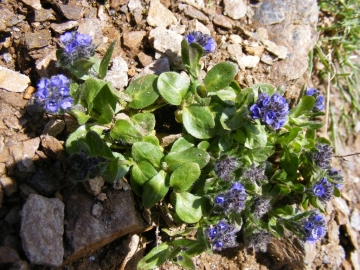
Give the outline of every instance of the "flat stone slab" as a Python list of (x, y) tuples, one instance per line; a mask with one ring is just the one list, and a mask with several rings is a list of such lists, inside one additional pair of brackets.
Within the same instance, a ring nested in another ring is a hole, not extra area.
[(28, 76), (19, 73), (6, 68), (0, 66), (0, 88), (2, 88), (8, 91), (15, 92), (24, 92), (27, 87), (29, 86), (30, 82), (30, 80)]
[(35, 194), (30, 194), (21, 212), (21, 225), (20, 234), (22, 241), (22, 245), (27, 257), (31, 263), (53, 267), (57, 267), (61, 265), (63, 261), (64, 248), (63, 246), (64, 204), (56, 198), (51, 198), (51, 199)]
[[(114, 190), (109, 188), (105, 191), (108, 199), (103, 202), (96, 201), (94, 197), (86, 192), (80, 184), (76, 189), (72, 188), (64, 192), (64, 200), (66, 207), (66, 219), (67, 225), (65, 229), (65, 237), (68, 247), (65, 252), (65, 258), (64, 265), (72, 262), (82, 257), (86, 256), (118, 238), (128, 234), (134, 234), (142, 231), (147, 227), (142, 218), (135, 209), (134, 202), (131, 191)], [(94, 216), (93, 212), (93, 208), (96, 204), (98, 210)]]

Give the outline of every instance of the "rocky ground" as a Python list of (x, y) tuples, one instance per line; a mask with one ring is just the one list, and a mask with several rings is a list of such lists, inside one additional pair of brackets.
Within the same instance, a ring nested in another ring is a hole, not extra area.
[[(29, 101), (39, 78), (52, 76), (60, 72), (56, 65), (56, 49), (59, 35), (67, 31), (75, 30), (92, 36), (97, 48), (97, 53), (100, 57), (112, 41), (117, 41), (110, 70), (107, 77), (119, 91), (123, 90), (134, 77), (147, 73), (159, 73), (180, 67), (180, 43), (184, 34), (190, 31), (197, 30), (210, 34), (216, 41), (218, 49), (204, 60), (206, 70), (221, 61), (228, 60), (238, 64), (240, 70), (236, 78), (242, 88), (260, 82), (268, 82), (286, 89), (286, 95), (290, 98), (296, 97), (303, 85), (315, 86), (324, 91), (317, 78), (312, 78), (307, 74), (308, 54), (317, 41), (318, 35), (316, 28), (319, 17), (316, 0), (180, 0), (113, 0), (107, 1), (77, 0), (1, 0), (0, 5), (0, 227), (0, 269), (47, 269), (52, 266), (67, 269), (134, 269), (137, 261), (155, 241), (158, 219), (152, 219), (140, 207), (126, 183), (120, 181), (111, 186), (98, 179), (83, 183), (70, 183), (66, 165), (67, 156), (64, 147), (64, 142), (69, 134), (77, 128), (76, 122), (70, 115), (58, 116), (43, 115)], [(315, 245), (303, 245), (299, 240), (288, 237), (284, 241), (272, 240), (267, 253), (255, 253), (240, 248), (217, 255), (203, 254), (193, 259), (198, 269), (360, 269), (359, 245), (360, 217), (360, 170), (357, 166), (360, 157), (356, 155), (343, 158), (338, 157), (334, 161), (342, 170), (347, 182), (340, 197), (328, 204), (329, 231), (325, 240)], [(339, 134), (347, 145), (338, 144), (339, 155), (360, 152), (360, 136), (346, 137), (340, 129)], [(338, 93), (332, 88), (330, 99), (336, 115), (341, 104), (337, 104)], [(162, 269), (179, 269), (168, 262)], [(39, 243), (39, 237), (49, 245), (44, 249)]]

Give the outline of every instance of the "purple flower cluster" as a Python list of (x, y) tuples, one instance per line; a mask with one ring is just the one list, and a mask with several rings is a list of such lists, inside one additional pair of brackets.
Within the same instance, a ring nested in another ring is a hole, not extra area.
[(326, 221), (322, 215), (315, 212), (314, 212), (306, 219), (302, 226), (302, 228), (304, 236), (304, 240), (307, 242), (313, 243), (319, 240), (324, 237), (327, 231)]
[(319, 168), (326, 169), (330, 168), (330, 165), (333, 154), (333, 149), (330, 145), (326, 144), (322, 144), (316, 143), (315, 147), (316, 147), (315, 151), (313, 151), (313, 158), (314, 162)]
[(336, 182), (335, 187), (339, 189), (339, 190), (342, 189), (344, 180), (342, 175), (341, 170), (338, 170), (333, 168), (329, 168), (327, 171), (327, 175), (332, 179), (337, 182), (343, 182), (341, 183), (337, 183)]
[(255, 251), (259, 251), (263, 253), (265, 253), (267, 250), (267, 246), (270, 242), (271, 238), (271, 236), (268, 232), (264, 231), (257, 233), (255, 233), (246, 238), (245, 240), (249, 248), (253, 248)]
[(315, 102), (314, 106), (312, 110), (315, 112), (318, 112), (323, 110), (325, 106), (325, 100), (324, 96), (320, 94), (320, 91), (315, 88), (310, 88), (308, 87), (305, 92), (305, 96), (312, 96), (315, 98)]
[(228, 213), (232, 211), (239, 213), (245, 208), (245, 203), (247, 196), (247, 194), (245, 188), (240, 183), (236, 182), (235, 181), (229, 190), (224, 193), (219, 194), (215, 197), (214, 204), (220, 207), (225, 211), (223, 212)]
[(81, 151), (83, 152), (77, 153), (75, 154), (70, 157), (70, 163), (72, 167), (73, 170), (76, 171), (80, 181), (88, 179), (91, 179), (99, 175), (100, 171), (100, 167), (101, 163), (106, 161), (106, 159), (102, 157), (92, 157), (88, 156), (85, 152)]
[(61, 35), (59, 39), (64, 49), (62, 57), (61, 61), (64, 66), (73, 64), (76, 61), (80, 59), (87, 59), (94, 55), (95, 50), (95, 46), (92, 42), (92, 38), (88, 35), (75, 32), (67, 32)]
[(325, 203), (329, 201), (331, 198), (333, 194), (334, 190), (334, 185), (328, 181), (326, 177), (323, 177), (317, 182), (313, 185), (312, 189), (313, 195), (317, 196), (321, 202)]
[(272, 206), (270, 200), (270, 199), (258, 197), (256, 198), (255, 198), (252, 207), (253, 205), (253, 214), (256, 219), (260, 219), (267, 213), (271, 210)]
[(234, 227), (236, 226), (229, 224), (223, 221), (221, 221), (214, 227), (210, 227), (212, 228), (207, 229), (207, 235), (212, 247), (212, 250), (217, 251), (221, 251), (226, 248), (230, 248), (238, 246), (238, 244), (236, 240), (237, 236), (236, 234), (240, 230)]
[(69, 93), (69, 88), (70, 80), (65, 76), (60, 74), (60, 75), (53, 76), (49, 79), (50, 78), (45, 78), (40, 80), (37, 86), (37, 90), (34, 95), (35, 97), (35, 103), (39, 106), (43, 107), (47, 113), (54, 113), (63, 112), (71, 108), (73, 101)]
[(256, 183), (260, 184), (269, 179), (267, 177), (265, 174), (265, 164), (262, 164), (257, 167), (256, 168), (254, 163), (253, 163), (248, 170), (244, 172), (242, 176), (245, 179), (249, 179), (252, 184)]
[(234, 158), (229, 157), (225, 157), (225, 158), (217, 160), (215, 163), (214, 168), (214, 170), (219, 177), (221, 179), (225, 181), (230, 181), (231, 176), (231, 172), (237, 168), (236, 159)]
[(190, 44), (194, 42), (199, 44), (203, 49), (204, 51), (204, 55), (214, 52), (216, 48), (216, 44), (213, 38), (210, 36), (199, 31), (194, 31), (185, 36), (185, 40), (186, 40), (188, 44)]
[(266, 93), (261, 93), (258, 98), (257, 102), (249, 108), (252, 119), (261, 119), (262, 123), (267, 124), (265, 125), (271, 126), (276, 130), (283, 126), (286, 122), (287, 116), (289, 113), (289, 107), (287, 102), (285, 98), (278, 93), (274, 93), (271, 97)]

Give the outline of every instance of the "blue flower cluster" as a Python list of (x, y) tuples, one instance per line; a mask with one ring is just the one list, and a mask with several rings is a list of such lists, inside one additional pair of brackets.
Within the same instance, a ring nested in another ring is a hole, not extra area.
[(231, 179), (231, 172), (237, 168), (236, 158), (226, 157), (225, 158), (217, 160), (215, 163), (214, 168), (214, 170), (219, 177), (221, 179), (225, 181), (230, 181)]
[(306, 242), (313, 243), (319, 240), (324, 237), (327, 231), (326, 221), (322, 215), (315, 212), (314, 212), (307, 218), (302, 226), (302, 230), (304, 235), (304, 239)]
[(63, 48), (63, 52), (62, 56), (60, 60), (61, 64), (65, 66), (73, 64), (76, 61), (80, 59), (87, 59), (93, 56), (95, 51), (95, 46), (92, 42), (92, 38), (88, 35), (75, 32), (67, 32), (61, 35), (59, 39), (61, 43)]
[(228, 213), (232, 211), (239, 213), (245, 208), (245, 203), (247, 196), (247, 194), (245, 189), (241, 183), (235, 182), (227, 192), (219, 194), (215, 197), (214, 204), (220, 207), (225, 211), (223, 212)]
[(330, 168), (331, 166), (330, 167), (331, 160), (333, 156), (333, 149), (330, 145), (326, 144), (324, 144), (316, 143), (315, 147), (317, 148), (313, 151), (313, 158), (314, 162), (319, 168), (326, 169)]
[(185, 40), (186, 40), (188, 44), (190, 44), (194, 42), (199, 44), (203, 49), (204, 51), (204, 55), (214, 52), (216, 48), (216, 44), (213, 38), (210, 36), (199, 31), (194, 31), (185, 36)]
[(321, 111), (324, 109), (325, 105), (325, 100), (324, 96), (320, 94), (320, 91), (315, 88), (310, 88), (308, 87), (305, 92), (305, 96), (313, 96), (315, 99), (315, 103), (313, 108), (312, 111), (317, 112)]
[(225, 221), (220, 221), (217, 225), (216, 227), (212, 227), (208, 229), (207, 230), (207, 235), (212, 247), (212, 250), (217, 251), (221, 251), (226, 248), (230, 248), (238, 246), (238, 244), (236, 240), (239, 229), (234, 227), (234, 225), (226, 223)]
[(85, 152), (81, 151), (83, 152), (77, 153), (75, 154), (70, 157), (70, 164), (72, 168), (78, 175), (78, 180), (83, 181), (81, 180), (91, 179), (99, 175), (101, 169), (100, 167), (101, 163), (106, 161), (106, 159), (102, 157), (92, 157), (88, 156)]
[(63, 112), (71, 108), (73, 101), (69, 93), (69, 87), (70, 81), (66, 76), (59, 74), (61, 75), (53, 76), (50, 79), (46, 78), (40, 80), (37, 86), (37, 90), (34, 95), (35, 97), (35, 103), (39, 106), (43, 107), (47, 113), (54, 113)]
[(258, 98), (257, 102), (249, 108), (252, 119), (261, 119), (262, 123), (267, 124), (265, 125), (271, 126), (276, 130), (283, 126), (286, 122), (287, 116), (289, 113), (289, 107), (287, 102), (285, 98), (278, 93), (274, 93), (271, 97), (266, 93), (261, 93)]
[(318, 197), (320, 201), (324, 203), (328, 202), (331, 198), (333, 194), (334, 190), (334, 185), (328, 181), (326, 177), (322, 177), (319, 181), (314, 184), (312, 190), (313, 194)]

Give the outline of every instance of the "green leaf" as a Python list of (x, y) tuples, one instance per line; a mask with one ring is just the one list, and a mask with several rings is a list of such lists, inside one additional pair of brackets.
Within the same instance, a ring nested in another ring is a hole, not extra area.
[(197, 79), (198, 78), (201, 66), (200, 63), (200, 59), (203, 55), (204, 52), (202, 47), (198, 44), (193, 42), (189, 46), (186, 40), (184, 38), (181, 43), (181, 50), (183, 63), (186, 69), (187, 69), (191, 76)]
[(114, 158), (114, 156), (112, 152), (108, 146), (107, 145), (95, 131), (91, 130), (87, 132), (86, 138), (86, 142), (88, 145), (90, 149), (90, 154), (93, 156), (101, 156), (107, 158)]
[(162, 170), (143, 185), (143, 191), (142, 202), (144, 206), (144, 207), (149, 209), (151, 208), (163, 198), (167, 193), (169, 189), (166, 185), (165, 179), (166, 177), (166, 173)]
[(296, 118), (302, 115), (311, 111), (315, 103), (315, 98), (311, 96), (303, 96), (300, 100), (298, 104), (292, 109), (290, 110), (289, 115), (291, 117)]
[(242, 108), (240, 107), (244, 106), (248, 107), (248, 104), (250, 104), (254, 103), (254, 90), (251, 88), (246, 88), (242, 90), (241, 91), (237, 96), (235, 100), (235, 104), (237, 108)]
[(82, 125), (86, 123), (86, 122), (92, 117), (83, 112), (78, 110), (71, 110), (69, 113), (76, 118), (78, 123), (80, 124), (78, 125)]
[(291, 118), (290, 116), (289, 121), (289, 123), (296, 126), (308, 129), (317, 129), (321, 128), (324, 124), (321, 122), (304, 119), (296, 118)]
[(223, 110), (220, 118), (220, 122), (222, 126), (225, 130), (235, 130), (241, 128), (244, 124), (244, 119), (246, 115), (244, 115), (244, 109), (237, 109), (234, 107), (228, 107)]
[(193, 162), (189, 162), (183, 164), (175, 169), (170, 178), (170, 186), (173, 187), (174, 191), (177, 192), (183, 192), (188, 190), (199, 177), (201, 173), (201, 172), (200, 168), (198, 164)]
[(111, 123), (112, 120), (114, 115), (114, 112), (110, 104), (103, 105), (100, 117), (97, 119), (96, 123), (100, 124), (101, 125)]
[[(72, 133), (70, 135), (66, 141), (65, 148), (66, 146), (66, 151), (70, 154), (74, 154), (79, 152), (82, 150), (82, 146), (78, 143), (79, 141), (85, 138), (88, 130), (86, 126), (85, 125), (81, 125), (83, 126), (78, 127), (78, 129)], [(87, 146), (86, 146), (87, 148), (89, 147)]]
[(176, 263), (177, 263), (182, 267), (185, 269), (190, 270), (195, 270), (195, 266), (191, 259), (186, 253), (182, 252), (177, 257)]
[(194, 142), (195, 144), (193, 137), (189, 135), (185, 135), (185, 136), (178, 138), (173, 144), (170, 151), (171, 153), (180, 152), (181, 152), (187, 149), (194, 147)]
[(159, 167), (162, 159), (164, 155), (158, 147), (150, 143), (146, 142), (138, 142), (134, 144), (132, 148), (132, 156), (137, 162), (142, 161), (147, 161), (155, 167)]
[(157, 172), (155, 169), (149, 162), (145, 161), (141, 161), (134, 164), (131, 171), (131, 177), (140, 185), (142, 185), (150, 179), (154, 177), (157, 173)]
[(175, 206), (176, 212), (180, 219), (187, 223), (194, 223), (198, 222), (201, 218), (202, 216), (201, 201), (201, 197), (193, 195), (193, 194), (187, 192), (183, 192), (181, 193), (175, 193), (176, 195), (176, 202)]
[(107, 182), (111, 183), (120, 179), (126, 175), (129, 169), (129, 166), (126, 164), (124, 164), (124, 159), (122, 160), (118, 157), (114, 159), (113, 159), (107, 167), (106, 171), (102, 174), (104, 178), (106, 181)]
[(247, 123), (245, 125), (245, 135), (246, 137), (245, 141), (244, 146), (250, 149), (259, 148), (265, 147), (267, 143), (267, 135), (265, 130), (265, 126), (261, 125), (258, 123), (255, 125), (251, 125)]
[(232, 146), (233, 142), (233, 135), (229, 132), (222, 136), (220, 138), (218, 144), (219, 148), (221, 151), (225, 151), (229, 149)]
[(214, 66), (206, 75), (204, 79), (205, 88), (206, 88), (208, 92), (214, 92), (223, 89), (231, 83), (235, 76), (238, 70), (236, 65), (234, 63), (230, 62), (223, 62)]
[(154, 103), (159, 96), (156, 91), (156, 81), (158, 77), (153, 74), (149, 74), (135, 80), (134, 82), (129, 85), (125, 91), (125, 94), (130, 95), (131, 101), (129, 104), (130, 108), (141, 109), (146, 107)]
[(82, 97), (85, 101), (87, 105), (87, 108), (89, 112), (91, 111), (94, 105), (94, 99), (95, 99), (102, 88), (106, 83), (104, 81), (94, 78), (91, 77), (84, 82), (84, 88), (82, 93)]
[(171, 253), (171, 249), (170, 249), (168, 244), (167, 243), (163, 243), (155, 247), (144, 257), (138, 262), (137, 269), (140, 270), (150, 270), (160, 266), (164, 263), (165, 263), (168, 258), (169, 254)]
[(283, 145), (283, 151), (280, 160), (281, 167), (286, 171), (289, 176), (294, 175), (296, 175), (300, 161), (299, 158), (296, 153), (292, 152), (286, 145)]
[(134, 125), (139, 132), (144, 136), (149, 134), (154, 130), (155, 126), (155, 118), (154, 114), (150, 113), (139, 113), (130, 117), (131, 120)]
[(197, 146), (197, 148), (201, 149), (205, 151), (210, 147), (210, 143), (207, 141), (201, 141)]
[(69, 71), (75, 76), (80, 79), (86, 79), (88, 76), (90, 68), (94, 65), (94, 64), (95, 63), (88, 59), (79, 59), (81, 60), (77, 60), (74, 64), (69, 67)]
[(111, 60), (111, 59), (114, 49), (116, 42), (117, 41), (113, 41), (110, 45), (109, 47), (105, 53), (100, 63), (99, 70), (99, 78), (101, 79), (105, 78), (105, 77), (107, 73), (109, 64)]
[(302, 130), (303, 129), (299, 127), (295, 127), (290, 129), (290, 132), (288, 132), (277, 137), (279, 138), (276, 139), (276, 143), (283, 145), (288, 144), (297, 137), (297, 136)]
[(209, 162), (210, 158), (209, 154), (205, 151), (201, 149), (197, 148), (190, 148), (180, 152), (170, 153), (165, 157), (164, 161), (168, 164), (169, 168), (173, 171), (178, 167), (183, 164), (189, 162), (194, 162), (198, 164), (201, 170), (201, 168), (202, 168)]
[(163, 72), (158, 78), (157, 83), (157, 87), (159, 92), (164, 99), (169, 103), (173, 105), (180, 105), (188, 90), (190, 85), (190, 83), (189, 79), (178, 73), (174, 72)]
[(234, 91), (230, 90), (220, 90), (216, 92), (216, 94), (221, 100), (229, 105), (234, 105), (235, 100), (237, 95), (236, 94)]
[(110, 132), (111, 139), (112, 138), (116, 140), (119, 140), (126, 143), (132, 144), (136, 142), (138, 142), (142, 140), (142, 134), (128, 121), (122, 119), (118, 119), (120, 120), (117, 120), (113, 128)]
[(211, 113), (207, 107), (203, 107), (195, 104), (193, 104), (183, 108), (183, 113), (182, 117), (184, 126), (188, 133), (196, 138), (201, 139), (207, 139), (212, 137), (214, 133), (215, 122)]
[(250, 87), (252, 89), (253, 89), (257, 97), (258, 90), (263, 93), (267, 93), (270, 96), (274, 93), (276, 92), (276, 87), (270, 84), (262, 83), (258, 83), (260, 84), (255, 84)]

